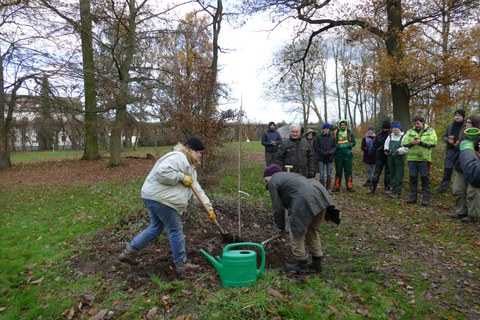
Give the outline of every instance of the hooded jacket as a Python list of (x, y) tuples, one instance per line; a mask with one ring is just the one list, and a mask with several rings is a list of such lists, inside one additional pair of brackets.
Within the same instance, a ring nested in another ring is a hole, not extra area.
[[(337, 151), (349, 149), (350, 150), (356, 145), (356, 141), (353, 132), (349, 129), (348, 125), (348, 121), (344, 119), (341, 119), (338, 123), (338, 127), (334, 132), (334, 138), (336, 142), (337, 150)], [(340, 129), (340, 124), (344, 122), (345, 124), (346, 122), (346, 127), (345, 131)]]
[[(211, 211), (212, 207), (209, 199), (206, 195), (197, 181), (197, 173), (195, 167), (189, 163), (185, 154), (180, 151), (173, 151), (166, 154), (157, 161), (144, 182), (141, 192), (141, 197), (145, 199), (154, 200), (172, 208), (181, 216), (187, 207), (190, 200), (194, 195), (190, 188), (184, 186), (182, 182), (186, 174), (193, 179), (193, 186)], [(197, 199), (196, 204), (200, 204)]]

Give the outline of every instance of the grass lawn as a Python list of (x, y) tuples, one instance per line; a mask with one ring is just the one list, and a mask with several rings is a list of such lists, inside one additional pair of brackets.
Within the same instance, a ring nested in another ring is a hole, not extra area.
[[(137, 214), (143, 209), (138, 197), (145, 175), (107, 180), (98, 179), (93, 183), (73, 183), (66, 185), (50, 185), (8, 180), (10, 172), (0, 172), (0, 277), (0, 319), (103, 319), (416, 319), (480, 319), (480, 224), (463, 224), (448, 219), (454, 200), (449, 194), (432, 197), (433, 206), (426, 208), (419, 205), (406, 206), (403, 199), (392, 200), (379, 191), (375, 196), (366, 195), (366, 189), (361, 186), (365, 180), (366, 171), (361, 161), (361, 154), (356, 149), (354, 164), (354, 184), (357, 192), (334, 194), (342, 212), (342, 224), (338, 227), (328, 224), (323, 225), (324, 272), (318, 275), (294, 276), (277, 269), (267, 269), (256, 284), (243, 288), (222, 288), (216, 272), (201, 273), (193, 280), (166, 281), (153, 273), (137, 279), (108, 277), (123, 270), (99, 270), (93, 274), (87, 274), (75, 267), (73, 261), (92, 262), (88, 252), (97, 242), (98, 233), (112, 234), (112, 245), (119, 246), (118, 237), (128, 237), (144, 227)], [(264, 152), (259, 141), (242, 144), (241, 189), (250, 195), (249, 204), (269, 209), (269, 199), (259, 176), (264, 164), (256, 161)], [(222, 177), (221, 183), (206, 190), (208, 194), (227, 201), (235, 201), (238, 187), (236, 156), (229, 172)], [(21, 154), (13, 154), (14, 170), (34, 170), (20, 164), (43, 161), (49, 157), (66, 161), (80, 158), (82, 153), (56, 152), (56, 156)], [(438, 186), (442, 176), (443, 148), (435, 149), (432, 189)], [(138, 156), (149, 152), (167, 152), (170, 148), (163, 150), (138, 150)], [(44, 162), (43, 166), (55, 172), (55, 162)], [(230, 153), (238, 152), (238, 145), (232, 144)]]

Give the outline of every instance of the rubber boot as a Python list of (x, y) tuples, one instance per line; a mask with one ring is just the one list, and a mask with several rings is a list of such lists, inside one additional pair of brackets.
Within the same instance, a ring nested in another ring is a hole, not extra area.
[(430, 202), (429, 200), (430, 198), (430, 184), (429, 177), (427, 176), (423, 177), (421, 177), (422, 187), (422, 203), (421, 201), (422, 206), (429, 206)]
[(408, 204), (414, 204), (417, 202), (418, 190), (418, 177), (416, 176), (410, 176), (409, 181), (409, 199), (405, 202)]
[(328, 179), (326, 181), (326, 188), (329, 192), (330, 191), (331, 185), (331, 181), (332, 180)]
[(117, 256), (117, 260), (123, 263), (126, 263), (132, 265), (138, 265), (139, 262), (136, 259), (137, 256), (139, 252), (139, 250), (132, 248), (131, 248), (127, 246), (120, 255)]
[(333, 191), (338, 192), (340, 191), (341, 178), (337, 177), (336, 176), (334, 184), (334, 188)]
[(352, 177), (350, 175), (349, 178), (348, 176), (346, 180), (347, 182), (347, 191), (351, 192), (355, 192), (355, 191), (353, 187)]
[(322, 263), (322, 257), (316, 257), (314, 256), (313, 255), (311, 264), (308, 265), (310, 269), (315, 271), (316, 272), (322, 272), (322, 266), (321, 261)]
[(296, 260), (296, 263), (292, 264), (286, 264), (286, 267), (290, 270), (294, 271), (298, 274), (304, 273), (308, 272), (308, 264), (307, 260)]

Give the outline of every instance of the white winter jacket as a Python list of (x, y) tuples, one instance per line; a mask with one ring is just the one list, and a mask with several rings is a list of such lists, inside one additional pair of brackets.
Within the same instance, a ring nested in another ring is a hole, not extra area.
[[(172, 151), (163, 156), (157, 161), (147, 177), (142, 187), (141, 194), (141, 198), (157, 201), (170, 207), (182, 215), (188, 205), (189, 201), (194, 195), (190, 188), (184, 186), (182, 182), (185, 176), (188, 175), (192, 178), (194, 187), (198, 192), (210, 211), (212, 208), (210, 201), (197, 181), (197, 175), (195, 167), (189, 163), (185, 154), (179, 151)], [(197, 205), (201, 203), (195, 198)]]

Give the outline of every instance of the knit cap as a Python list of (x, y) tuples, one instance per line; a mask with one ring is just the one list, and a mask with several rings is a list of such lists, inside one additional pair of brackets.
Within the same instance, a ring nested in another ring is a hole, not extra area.
[(277, 164), (272, 164), (268, 166), (267, 166), (264, 171), (264, 177), (268, 177), (273, 175), (275, 173), (282, 171), (281, 167)]
[(461, 109), (459, 109), (455, 111), (454, 115), (459, 114), (464, 118), (465, 118), (465, 110)]
[(185, 143), (185, 147), (186, 146), (195, 151), (201, 151), (205, 150), (205, 147), (203, 143), (198, 137), (192, 136), (192, 137), (188, 139)]
[(397, 128), (401, 129), (401, 126), (398, 122), (394, 122), (391, 127), (393, 128)]
[(326, 128), (330, 129), (331, 128), (331, 124), (330, 124), (327, 122), (325, 122), (322, 127), (322, 129), (326, 129)]
[(382, 124), (382, 129), (389, 129), (391, 128), (391, 124), (389, 120), (384, 120)]

